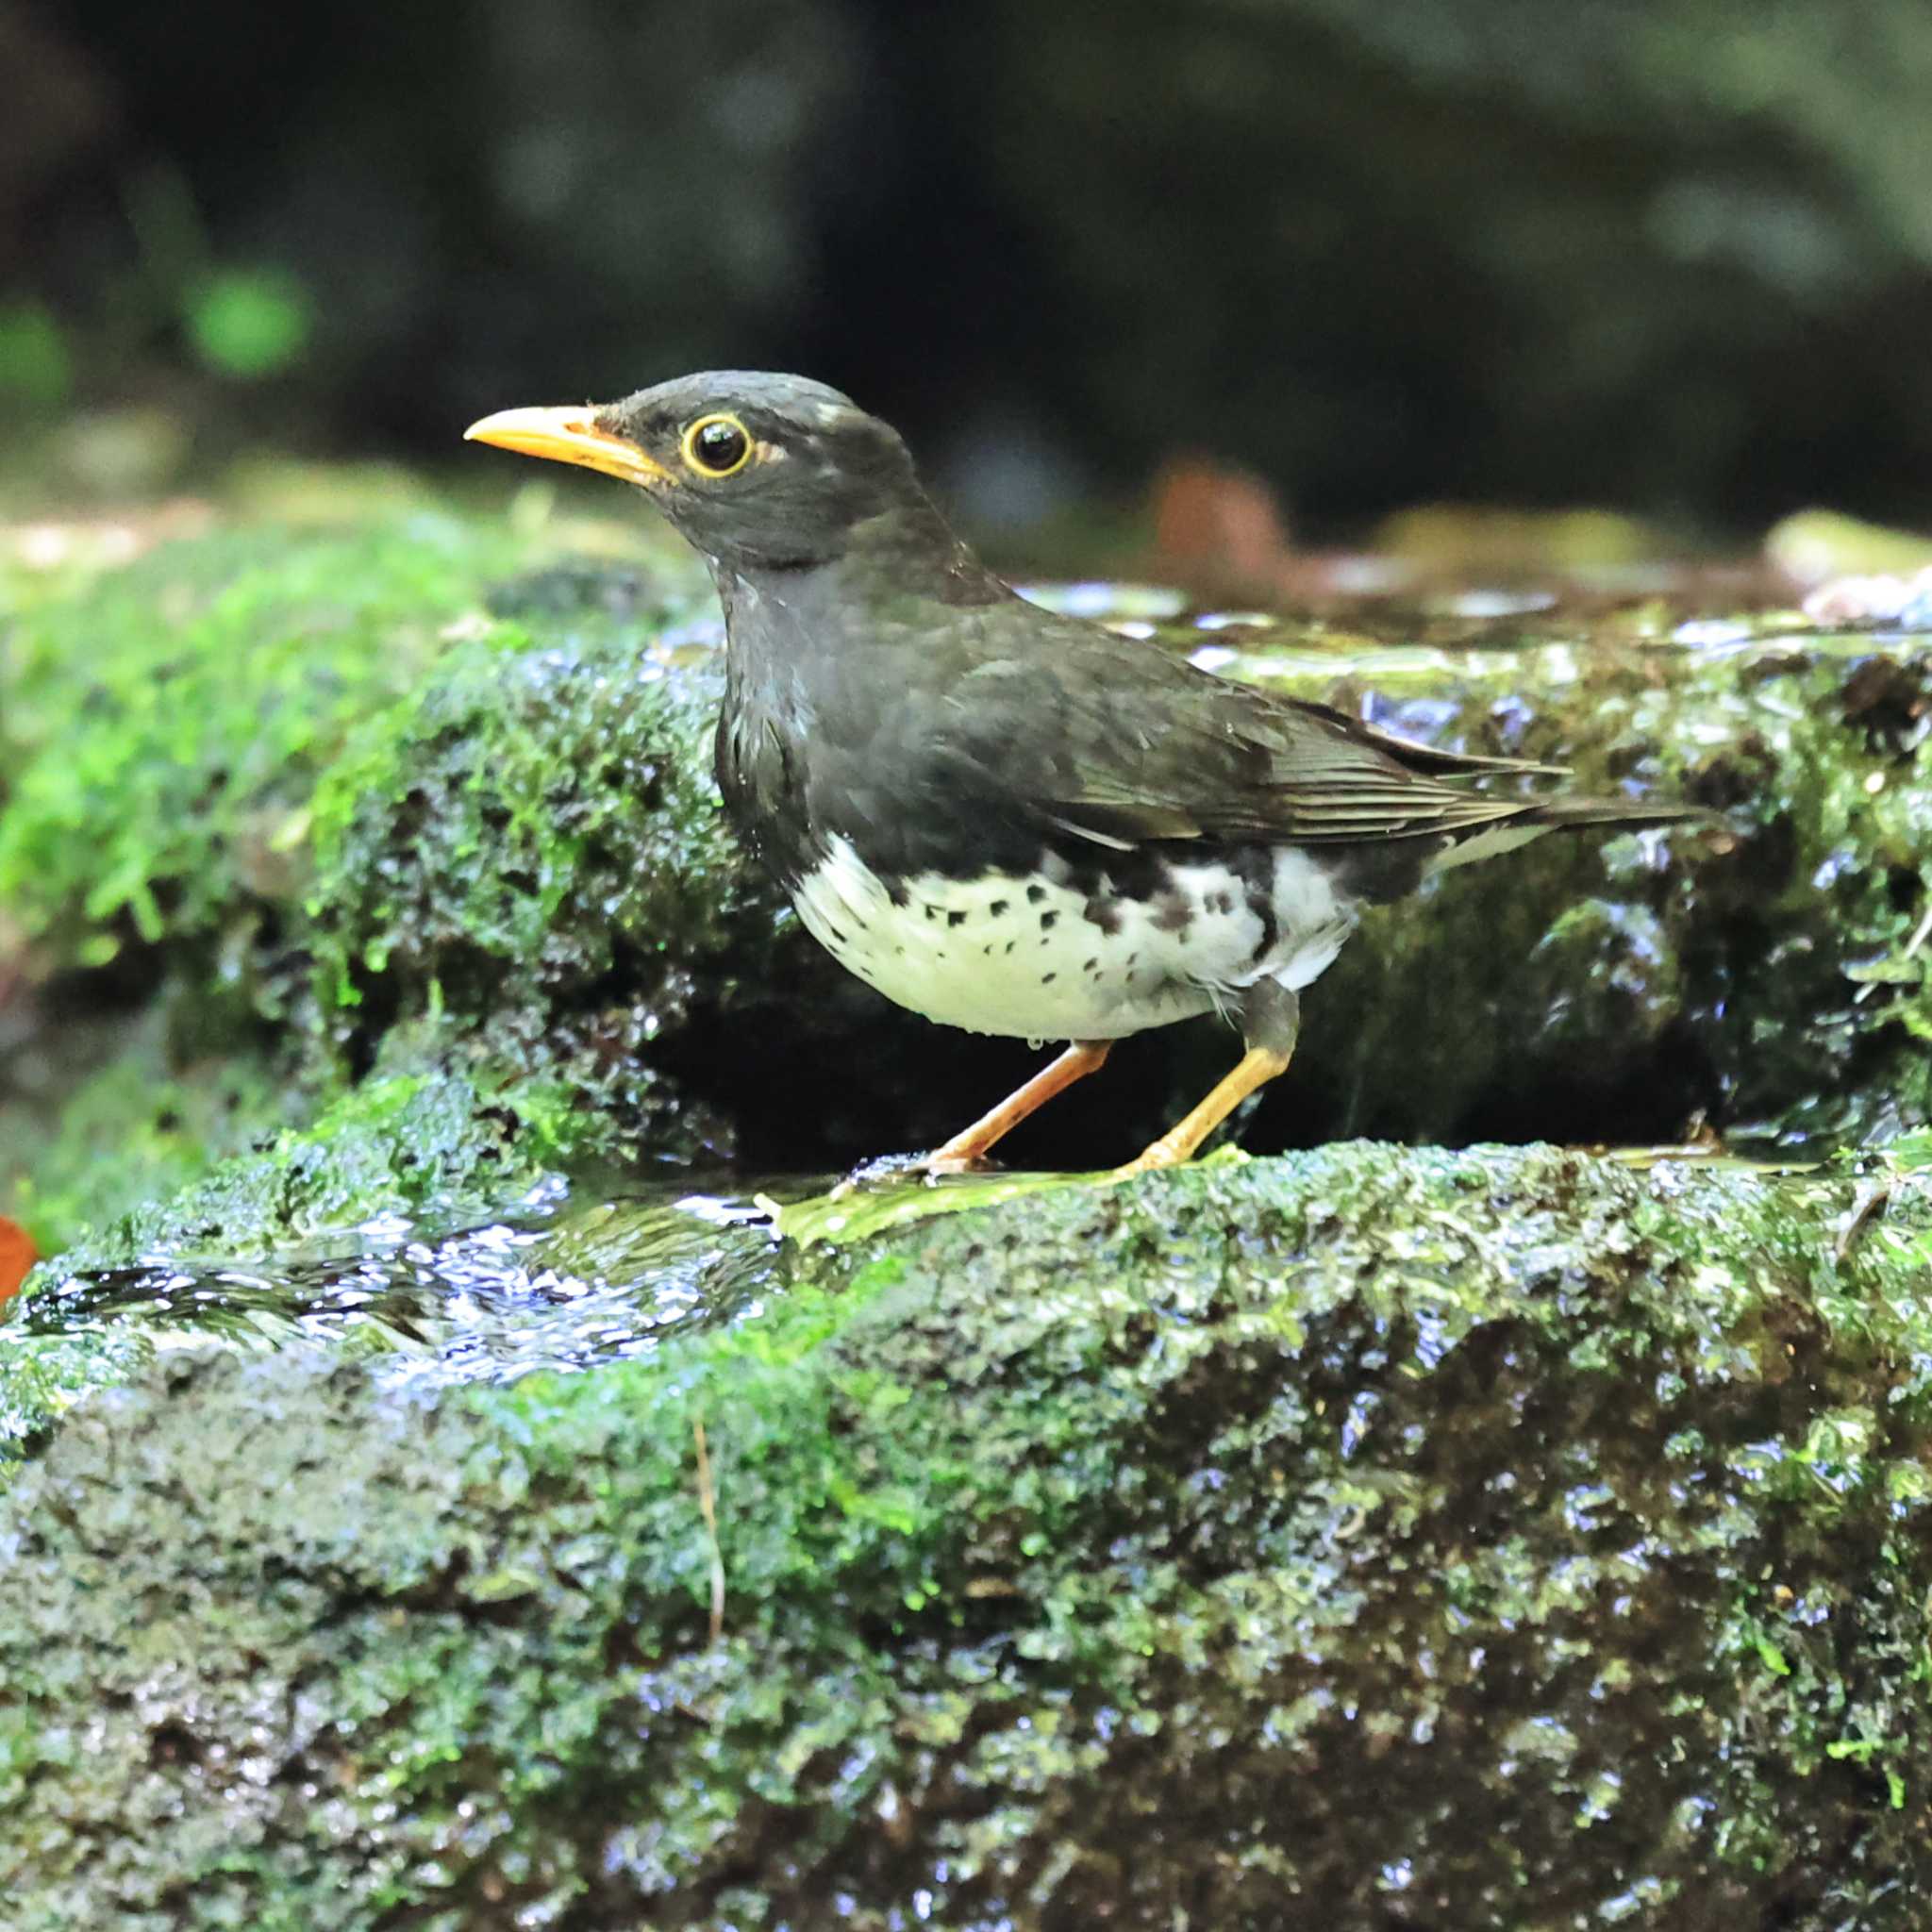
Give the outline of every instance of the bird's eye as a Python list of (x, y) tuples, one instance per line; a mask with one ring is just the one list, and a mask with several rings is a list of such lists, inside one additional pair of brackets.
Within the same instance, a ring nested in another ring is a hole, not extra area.
[(682, 453), (687, 465), (708, 478), (723, 478), (738, 473), (751, 458), (752, 444), (748, 432), (737, 418), (728, 414), (711, 414), (696, 420), (688, 426), (682, 437)]

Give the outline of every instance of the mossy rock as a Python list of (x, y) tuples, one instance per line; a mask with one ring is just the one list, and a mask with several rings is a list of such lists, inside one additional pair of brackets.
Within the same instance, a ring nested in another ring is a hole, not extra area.
[(701, 641), (680, 653), (664, 638), (705, 608), (701, 573), (682, 550), (631, 540), (623, 563), (569, 554), (587, 527), (526, 534), (500, 522), (425, 509), (340, 527), (227, 529), (65, 586), (8, 581), (0, 649), (0, 980), (22, 1016), (0, 1039), (0, 1194), (49, 1248), (330, 1103), (368, 1071), (571, 1087), (585, 1141), (688, 1153), (707, 1143), (707, 1123), (653, 1064), (650, 1044), (683, 1021), (696, 984), (711, 989), (762, 959), (774, 923), (724, 839), (708, 767), (715, 653)]
[[(49, 1249), (337, 1102), (372, 1074), (541, 1091), (584, 1155), (739, 1158), (751, 1168), (823, 1170), (942, 1137), (1030, 1065), (1027, 1049), (933, 1028), (887, 1006), (824, 958), (725, 836), (710, 773), (719, 627), (701, 571), (663, 537), (400, 509), (343, 528), (218, 530), (69, 589), (0, 587), (12, 606), (0, 645), (0, 974), (27, 978), (0, 1062), (0, 1196)], [(1170, 633), (1176, 650), (1210, 644), (1225, 672), (1336, 701), (1424, 738), (1574, 761), (1588, 789), (1691, 800), (1723, 814), (1720, 831), (1555, 841), (1446, 878), (1421, 899), (1375, 913), (1307, 1002), (1302, 1060), (1241, 1130), (1258, 1150), (1364, 1132), (1391, 1138), (1666, 1141), (1700, 1117), (1726, 1134), (1834, 1144), (1908, 1132), (1932, 1121), (1927, 870), (1926, 640), (1781, 632), (1774, 619), (1686, 628), (1662, 605), (1456, 621), (1365, 608), (1351, 621)], [(1231, 1051), (1225, 1032), (1205, 1024), (1141, 1042), (1012, 1141), (1019, 1165), (1080, 1166), (1126, 1155), (1207, 1084)]]
[[(734, 1320), (576, 1374), (458, 1388), (385, 1358), (168, 1353), (131, 1387), (84, 1398), (0, 1506), (0, 1877), (19, 1926), (1271, 1926), (1907, 1925), (1932, 1892), (1932, 1725), (1925, 1723), (1932, 1428), (1924, 1296), (1932, 1200), (1907, 1175), (1853, 1224), (1854, 1182), (1623, 1166), (1544, 1148), (1442, 1154), (1354, 1145), (1098, 1189), (1080, 1182), (774, 1256), (785, 1275)], [(723, 1634), (708, 1637), (713, 1563), (695, 1459), (702, 1423), (715, 1494)]]
[(327, 1024), (352, 1061), (377, 1049), (397, 1019), (433, 1013), (462, 1058), (567, 1082), (587, 1121), (599, 1123), (612, 1149), (688, 1152), (729, 1138), (729, 1124), (706, 1120), (693, 1095), (664, 1073), (654, 1049), (704, 1014), (728, 1009), (741, 980), (770, 981), (783, 935), (776, 893), (751, 871), (725, 831), (711, 769), (711, 741), (724, 688), (716, 625), (682, 639), (662, 604), (627, 573), (592, 569), (521, 578), (491, 593), (497, 625), (439, 664), (436, 679), (352, 739), (315, 793), (316, 872), (308, 908)]

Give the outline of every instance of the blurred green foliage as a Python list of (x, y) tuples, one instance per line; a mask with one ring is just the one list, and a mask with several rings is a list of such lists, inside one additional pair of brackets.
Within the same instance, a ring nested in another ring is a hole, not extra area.
[(73, 359), (66, 335), (49, 309), (37, 303), (22, 302), (0, 306), (0, 397), (45, 409), (57, 408), (67, 402), (75, 386)]
[(119, 190), (134, 248), (132, 257), (92, 276), (86, 300), (59, 307), (31, 296), (0, 302), (0, 403), (40, 417), (53, 417), (77, 404), (107, 402), (125, 393), (132, 374), (183, 359), (220, 385), (259, 383), (296, 373), (312, 351), (322, 319), (308, 279), (280, 262), (226, 255), (212, 241), (192, 190), (177, 171), (160, 166), (127, 179)]
[(279, 270), (224, 270), (210, 275), (187, 293), (183, 322), (190, 341), (201, 364), (219, 375), (253, 382), (284, 373), (300, 360), (310, 343), (315, 325), (314, 305), (298, 279)]

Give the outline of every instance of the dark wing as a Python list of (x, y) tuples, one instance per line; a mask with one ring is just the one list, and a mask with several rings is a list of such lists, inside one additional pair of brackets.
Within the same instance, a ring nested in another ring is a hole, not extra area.
[[(976, 660), (952, 686), (943, 739), (949, 751), (997, 775), (1008, 795), (1019, 791), (1041, 819), (1098, 844), (1127, 848), (1152, 841), (1257, 843), (1357, 843), (1458, 835), (1537, 808), (1533, 799), (1483, 796), (1444, 781), (1457, 775), (1560, 775), (1560, 768), (1437, 751), (1381, 733), (1330, 708), (1289, 699), (1214, 677), (1153, 644), (1120, 639), (1020, 604), (988, 610)], [(1011, 651), (998, 649), (1003, 632), (1011, 636)]]

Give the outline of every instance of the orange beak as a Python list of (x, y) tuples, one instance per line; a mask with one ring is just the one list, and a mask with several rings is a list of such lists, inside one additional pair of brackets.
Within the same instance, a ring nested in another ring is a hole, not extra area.
[(677, 484), (678, 478), (634, 442), (596, 426), (594, 405), (575, 408), (517, 408), (496, 412), (471, 425), (464, 433), (465, 438), (536, 457), (589, 468), (643, 487)]

